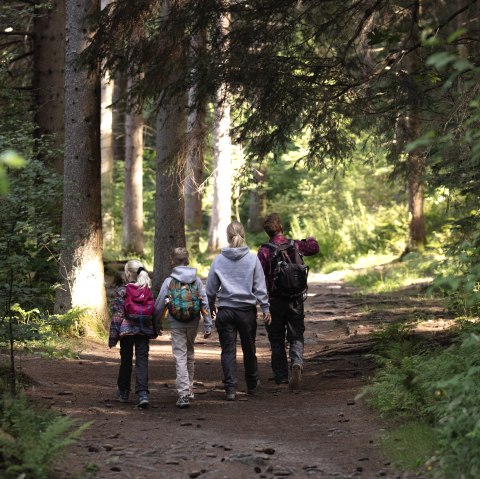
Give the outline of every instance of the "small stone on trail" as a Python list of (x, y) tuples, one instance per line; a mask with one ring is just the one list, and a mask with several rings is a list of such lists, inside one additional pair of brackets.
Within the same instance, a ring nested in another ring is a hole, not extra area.
[(369, 457), (361, 457), (363, 458), (359, 458), (358, 461), (368, 461), (369, 459)]
[(196, 478), (200, 476), (201, 472), (202, 471), (191, 471), (193, 472), (189, 473), (189, 477), (192, 478)]
[(180, 422), (180, 426), (191, 426), (192, 424), (192, 422)]
[(118, 466), (112, 466), (111, 469), (111, 471), (118, 472), (122, 471), (120, 470), (122, 469)]
[(164, 462), (166, 463), (164, 464), (169, 465), (179, 465), (179, 461), (175, 460), (168, 460)]
[(260, 473), (261, 472), (261, 468), (257, 466), (254, 468), (254, 470), (256, 473)]
[(93, 452), (98, 453), (99, 451), (99, 449), (95, 446), (89, 446), (88, 449), (89, 452)]
[(57, 395), (73, 395), (73, 392), (71, 391), (62, 391), (57, 393), (59, 394)]
[(207, 453), (206, 456), (208, 457), (215, 458), (217, 455), (214, 453)]
[(223, 449), (226, 451), (231, 451), (232, 449), (232, 447), (227, 446), (223, 446)]
[(347, 405), (352, 406), (350, 405), (354, 405), (356, 404), (355, 400), (347, 400)]
[(263, 451), (265, 454), (272, 455), (275, 453), (275, 449), (271, 448), (267, 448), (269, 447), (265, 448), (264, 447)]

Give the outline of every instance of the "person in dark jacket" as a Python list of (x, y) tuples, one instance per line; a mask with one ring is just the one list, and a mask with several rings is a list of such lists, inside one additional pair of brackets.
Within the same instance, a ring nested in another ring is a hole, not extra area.
[[(272, 262), (274, 251), (271, 247), (262, 245), (258, 252), (258, 257), (263, 268), (265, 274), (269, 297), (271, 317), (271, 323), (266, 325), (271, 348), (271, 366), (273, 371), (274, 379), (277, 384), (289, 384), (290, 389), (295, 389), (299, 387), (304, 364), (304, 333), (305, 329), (304, 320), (304, 299), (302, 295), (295, 298), (283, 297), (275, 293), (273, 285), (273, 273)], [(283, 235), (283, 226), (279, 214), (273, 213), (266, 217), (263, 226), (271, 244), (278, 245), (291, 241)], [(302, 240), (294, 240), (295, 246), (301, 255), (309, 256), (317, 254), (320, 250), (317, 241), (312, 236)], [(289, 343), (290, 375), (289, 380), (289, 368), (285, 345), (286, 339)]]

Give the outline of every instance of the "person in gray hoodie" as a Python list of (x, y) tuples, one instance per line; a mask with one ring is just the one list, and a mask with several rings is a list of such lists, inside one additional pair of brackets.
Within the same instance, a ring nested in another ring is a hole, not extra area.
[[(198, 332), (200, 315), (204, 318), (204, 339), (208, 338), (211, 334), (212, 322), (204, 287), (201, 280), (197, 276), (196, 269), (188, 266), (189, 262), (188, 251), (183, 247), (178, 247), (173, 250), (172, 261), (173, 269), (171, 275), (164, 280), (155, 303), (155, 310), (154, 315), (163, 317), (167, 315), (169, 324), (172, 344), (172, 350), (176, 365), (176, 389), (179, 396), (176, 405), (180, 408), (189, 408), (190, 400), (194, 398), (193, 386), (194, 376), (194, 342)], [(193, 291), (196, 291), (201, 302), (201, 309), (197, 317), (186, 321), (177, 320), (168, 309), (167, 305), (170, 295), (169, 286), (173, 280), (178, 280), (182, 286), (194, 285)]]
[[(216, 318), (215, 322), (219, 337), (221, 348), (221, 360), (224, 376), (224, 384), (227, 400), (231, 401), (235, 400), (238, 385), (236, 369), (236, 339), (239, 332), (242, 347), (247, 393), (253, 394), (259, 383), (258, 377), (255, 341), (257, 325), (256, 318), (256, 304), (259, 303), (263, 313), (263, 319), (267, 325), (271, 321), (267, 291), (263, 269), (257, 256), (250, 252), (245, 242), (245, 232), (242, 224), (234, 220), (227, 228), (227, 239), (230, 247), (222, 248), (220, 255), (216, 256), (211, 266), (207, 280), (206, 290), (212, 316)], [(218, 313), (215, 304), (217, 300), (218, 306)]]

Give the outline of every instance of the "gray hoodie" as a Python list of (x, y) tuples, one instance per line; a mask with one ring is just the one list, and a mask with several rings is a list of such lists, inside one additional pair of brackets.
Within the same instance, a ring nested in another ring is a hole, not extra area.
[(218, 307), (222, 306), (236, 308), (244, 307), (250, 305), (255, 306), (258, 301), (264, 314), (269, 312), (269, 305), (264, 273), (260, 262), (256, 254), (249, 252), (248, 246), (236, 248), (227, 247), (222, 249), (220, 255), (216, 256), (211, 266), (208, 276), (206, 288), (208, 299), (210, 305), (214, 304), (216, 299), (218, 299)]
[[(198, 287), (199, 292), (202, 298), (202, 310), (207, 312), (207, 314), (202, 313), (204, 321), (204, 329), (206, 333), (210, 332), (212, 327), (212, 321), (210, 315), (207, 298), (202, 281), (198, 278), (196, 269), (188, 266), (178, 266), (173, 268), (171, 275), (165, 279), (162, 285), (158, 296), (155, 302), (155, 308), (154, 312), (155, 316), (163, 314), (165, 307), (165, 301), (168, 296), (168, 289), (169, 285), (172, 280), (172, 277), (184, 283), (189, 283), (196, 282)], [(178, 321), (173, 317), (169, 313), (167, 317), (171, 329), (180, 329), (192, 327), (198, 328), (199, 324), (199, 320), (194, 320), (186, 322)]]

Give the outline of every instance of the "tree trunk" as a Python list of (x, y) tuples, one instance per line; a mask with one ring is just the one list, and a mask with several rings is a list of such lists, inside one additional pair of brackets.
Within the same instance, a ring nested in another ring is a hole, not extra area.
[(142, 115), (133, 109), (126, 113), (125, 138), (125, 182), (124, 197), (123, 220), (123, 251), (126, 253), (131, 253), (142, 256), (144, 252), (143, 225), (143, 128), (144, 124)]
[[(208, 252), (215, 252), (227, 244), (226, 235), (226, 229), (231, 220), (231, 212), (232, 194), (231, 189), (232, 179), (232, 149), (230, 137), (230, 100), (226, 84), (217, 91), (214, 103), (214, 123), (213, 127), (214, 145), (213, 198), (212, 210), (209, 229), (209, 233)], [(221, 19), (219, 24), (220, 38), (224, 38), (228, 32), (230, 24), (230, 19), (228, 15), (224, 15)]]
[[(409, 236), (406, 252), (415, 251), (423, 251), (426, 241), (425, 223), (424, 214), (424, 198), (425, 156), (422, 148), (417, 148), (408, 153), (407, 164), (407, 178), (408, 204), (410, 217)], [(419, 55), (418, 48), (406, 55), (405, 65), (408, 76), (413, 79), (409, 94), (409, 101), (405, 123), (407, 142), (412, 142), (421, 136), (421, 120), (419, 114), (417, 105), (419, 92), (415, 85), (415, 76), (421, 68), (422, 60)], [(418, 24), (419, 17), (421, 10), (421, 2), (418, 0), (412, 5), (412, 19), (409, 46), (417, 45), (420, 41), (420, 36)]]
[(114, 81), (112, 126), (113, 134), (113, 149), (114, 161), (125, 161), (125, 147), (126, 143), (125, 136), (125, 129), (126, 117), (124, 96), (125, 96), (127, 85), (127, 81), (125, 77), (119, 74)]
[[(110, 77), (104, 76), (101, 80), (101, 114), (100, 127), (101, 149), (101, 173), (102, 195), (102, 211), (104, 247), (108, 249), (112, 249), (114, 244), (114, 228), (113, 207), (114, 203), (113, 172), (114, 163), (113, 162), (113, 117), (112, 104), (113, 100), (114, 82)], [(102, 9), (111, 2), (102, 0)]]
[(84, 16), (98, 13), (100, 3), (96, 0), (65, 0), (66, 20), (65, 121), (64, 199), (62, 233), (64, 244), (61, 260), (62, 286), (57, 290), (56, 311), (63, 314), (73, 307), (85, 308), (88, 321), (84, 324), (87, 332), (103, 329), (108, 319), (102, 255), (101, 178), (100, 129), (100, 79), (98, 71), (89, 74), (78, 69), (73, 62), (87, 45), (90, 33), (84, 26)]
[(171, 272), (171, 252), (176, 247), (186, 246), (184, 222), (184, 200), (182, 187), (184, 171), (184, 148), (186, 124), (186, 100), (185, 95), (178, 95), (170, 100), (160, 108), (157, 118), (156, 151), (157, 156), (156, 163), (156, 211), (154, 253), (154, 265), (153, 288), (158, 291), (162, 282)]
[(35, 122), (37, 127), (36, 132), (37, 139), (46, 137), (48, 141), (48, 149), (54, 153), (47, 156), (41, 148), (38, 153), (39, 159), (59, 175), (63, 175), (64, 118), (64, 74), (65, 60), (64, 39), (65, 13), (63, 1), (54, 1), (46, 8), (42, 8), (34, 18), (34, 74), (33, 87), (36, 101)]
[[(191, 86), (188, 97), (187, 142), (185, 180), (184, 186), (185, 206), (185, 224), (187, 231), (190, 248), (195, 251), (199, 250), (200, 233), (202, 222), (202, 197), (201, 186), (204, 178), (204, 150), (206, 135), (206, 127), (205, 123), (206, 115), (206, 101), (197, 98), (198, 89)], [(192, 41), (191, 55), (202, 55), (204, 50), (206, 41), (205, 36), (198, 34)]]

